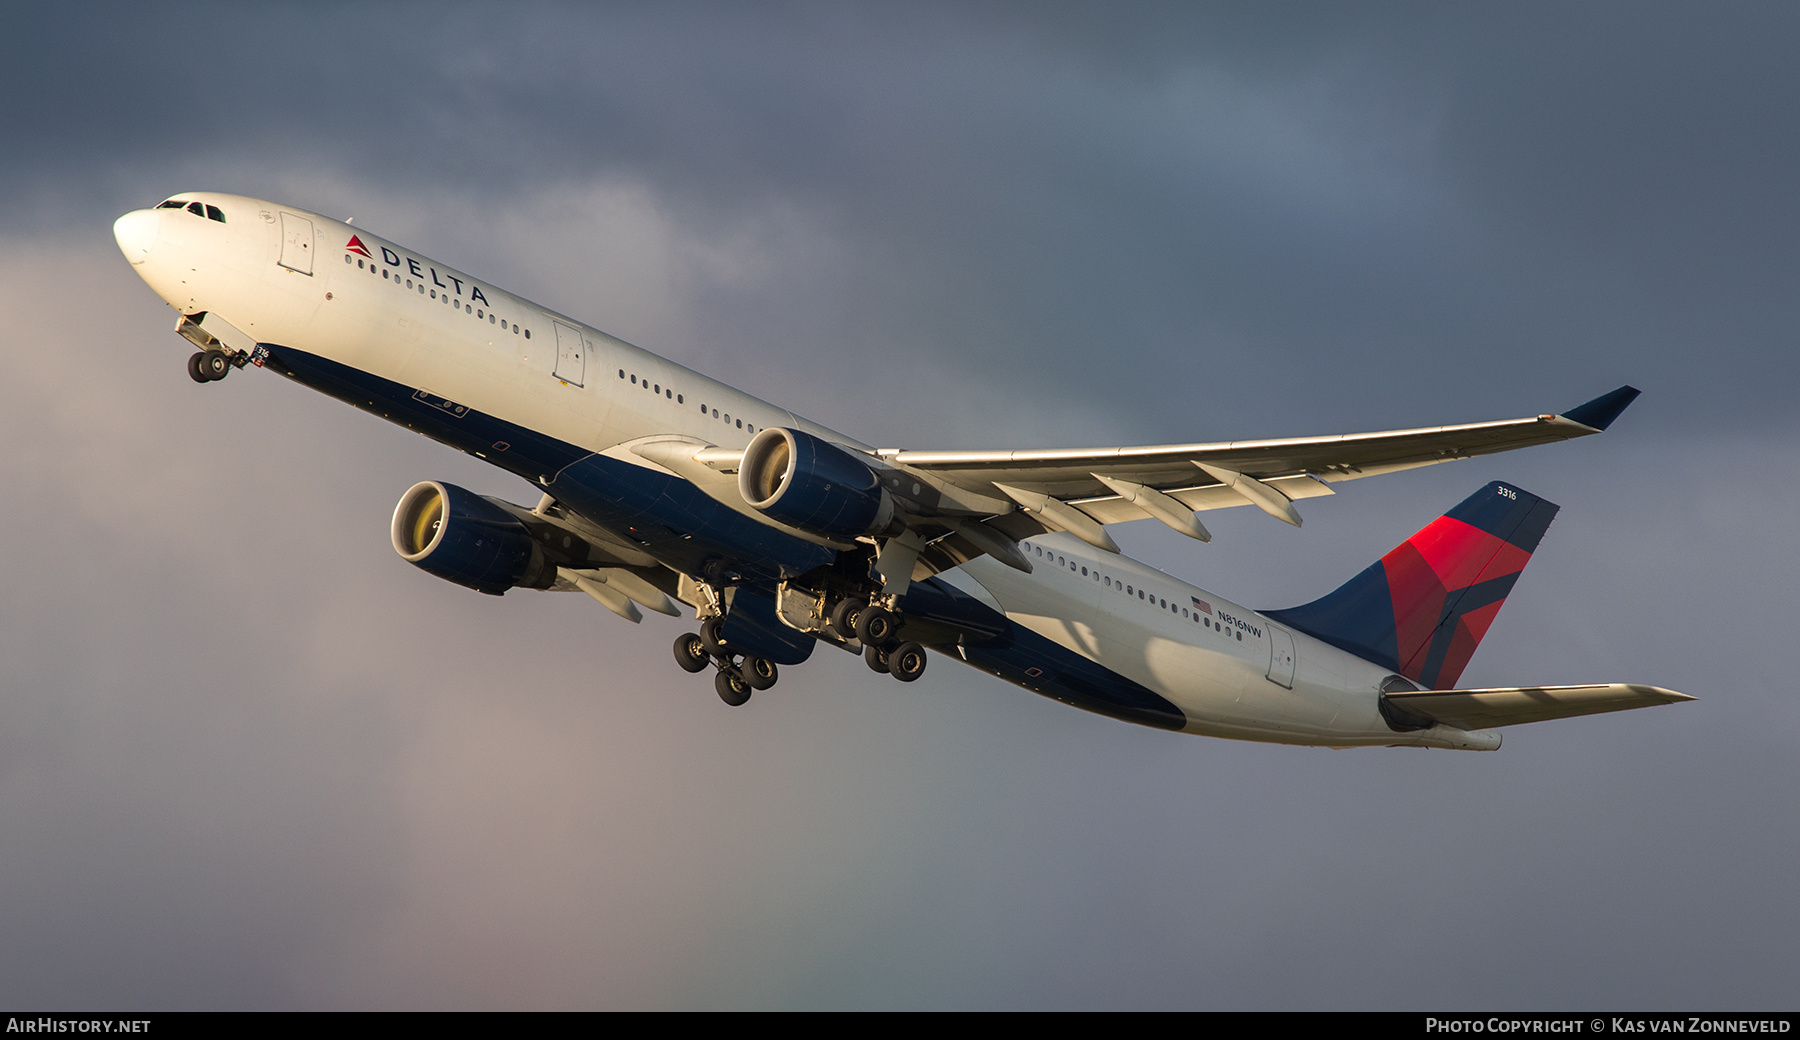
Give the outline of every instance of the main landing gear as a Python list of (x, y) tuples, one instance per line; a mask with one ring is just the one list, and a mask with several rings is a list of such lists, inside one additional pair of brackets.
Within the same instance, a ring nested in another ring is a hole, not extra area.
[[(902, 620), (890, 607), (849, 596), (836, 603), (826, 619), (829, 632), (844, 644), (861, 645), (865, 662), (875, 671), (888, 674), (902, 682), (912, 682), (921, 677), (928, 663), (927, 650), (918, 642), (901, 639)], [(780, 678), (776, 663), (757, 654), (748, 654), (731, 645), (724, 635), (725, 617), (717, 614), (702, 621), (698, 633), (686, 633), (676, 638), (673, 651), (677, 664), (685, 671), (696, 675), (711, 666), (715, 669), (715, 689), (727, 705), (742, 706), (754, 692), (772, 688)]]
[(225, 350), (209, 349), (193, 353), (188, 362), (188, 372), (195, 382), (205, 383), (224, 379), (234, 367), (234, 360)]
[(771, 689), (779, 679), (779, 669), (775, 663), (756, 654), (743, 655), (741, 660), (719, 635), (724, 619), (715, 617), (703, 622), (700, 634), (687, 633), (678, 637), (673, 645), (677, 664), (688, 673), (698, 673), (710, 665), (716, 668), (715, 689), (726, 704), (736, 707), (748, 702), (752, 692)]
[(847, 598), (838, 604), (830, 614), (829, 624), (833, 632), (845, 640), (856, 639), (864, 647), (864, 660), (873, 671), (888, 673), (903, 682), (913, 682), (922, 675), (927, 663), (926, 651), (919, 643), (898, 640), (899, 620), (888, 608)]

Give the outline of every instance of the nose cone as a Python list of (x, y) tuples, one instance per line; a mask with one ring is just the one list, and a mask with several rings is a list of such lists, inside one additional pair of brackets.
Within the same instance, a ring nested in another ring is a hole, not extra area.
[(142, 265), (156, 242), (161, 218), (154, 210), (137, 210), (127, 213), (116, 220), (114, 227), (115, 238), (125, 257), (134, 265)]

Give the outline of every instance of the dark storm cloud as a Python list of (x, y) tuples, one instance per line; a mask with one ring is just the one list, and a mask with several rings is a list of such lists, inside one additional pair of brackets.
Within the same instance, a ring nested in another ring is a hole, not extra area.
[[(1688, 8), (1513, 6), (1487, 11), (1421, 6), (1371, 14), (1308, 5), (1198, 13), (1180, 8), (728, 6), (527, 7), (512, 15), (477, 7), (124, 7), (34, 10), (8, 44), (7, 90), (5, 182), (17, 226), (62, 226), (71, 196), (138, 205), (144, 168), (196, 180), (255, 161), (424, 191), (453, 191), (474, 205), (597, 178), (649, 185), (678, 220), (718, 227), (777, 206), (802, 209), (853, 250), (832, 287), (844, 313), (831, 328), (787, 329), (782, 292), (733, 301), (715, 322), (743, 327), (744, 306), (767, 309), (743, 348), (778, 357), (794, 336), (818, 335), (958, 367), (984, 383), (1016, 365), (1038, 365), (1057, 404), (1080, 415), (1119, 398), (1138, 402), (1109, 433), (1137, 441), (1290, 432), (1241, 405), (1272, 382), (1305, 401), (1325, 431), (1359, 416), (1343, 402), (1381, 391), (1422, 402), (1479, 381), (1495, 414), (1564, 407), (1627, 379), (1723, 423), (1770, 422), (1787, 378), (1799, 228), (1787, 183), (1795, 167), (1791, 9), (1736, 9), (1729, 20)], [(1698, 364), (1727, 367), (1743, 379), (1692, 380)], [(1206, 415), (1190, 409), (1198, 388), (1214, 391)], [(338, 197), (294, 201), (334, 212)], [(1422, 408), (1415, 422), (1457, 419)]]
[[(1793, 436), (1795, 16), (1790, 7), (1322, 6), (818, 5), (264, 7), (99, 5), (13, 11), (0, 50), (0, 226), (6, 568), (0, 683), (0, 1000), (66, 1006), (1767, 1006), (1793, 975), (1794, 744), (1793, 557), (1783, 518), (1800, 508)], [(1499, 754), (1308, 751), (1170, 736), (1076, 713), (942, 660), (902, 693), (828, 652), (734, 713), (668, 664), (673, 620), (629, 626), (574, 596), (477, 597), (405, 567), (384, 540), (393, 500), (423, 477), (520, 499), (530, 488), (263, 372), (196, 389), (179, 369), (186, 348), (107, 238), (116, 214), (189, 186), (246, 192), (338, 214), (861, 437), (906, 445), (997, 447), (1332, 432), (1535, 413), (1632, 380), (1647, 393), (1605, 438), (1368, 481), (1306, 504), (1304, 532), (1249, 511), (1209, 514), (1210, 547), (1137, 523), (1116, 531), (1129, 552), (1254, 606), (1284, 606), (1325, 592), (1486, 479), (1514, 479), (1565, 508), (1465, 677), (1473, 682), (1640, 680), (1700, 694), (1700, 704), (1512, 730)]]

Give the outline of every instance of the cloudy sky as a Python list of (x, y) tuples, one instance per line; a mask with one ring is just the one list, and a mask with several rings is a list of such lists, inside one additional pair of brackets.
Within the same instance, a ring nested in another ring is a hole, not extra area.
[[(1794, 516), (1799, 515), (1800, 8), (1777, 4), (1059, 6), (829, 5), (340, 6), (45, 5), (11, 12), (0, 45), (0, 561), (0, 1005), (16, 1008), (1759, 1008), (1791, 1005), (1800, 941)], [(828, 650), (738, 711), (673, 666), (667, 645), (687, 624), (655, 616), (634, 628), (578, 595), (479, 596), (405, 566), (386, 541), (393, 502), (421, 478), (534, 501), (521, 481), (262, 372), (197, 387), (169, 312), (116, 252), (111, 220), (186, 188), (252, 194), (339, 216), (868, 441), (919, 448), (1073, 446), (1346, 432), (1560, 411), (1628, 381), (1645, 393), (1605, 437), (1346, 485), (1296, 532), (1252, 510), (1209, 514), (1205, 547), (1146, 522), (1113, 529), (1129, 553), (1247, 604), (1280, 608), (1325, 592), (1488, 479), (1511, 479), (1564, 509), (1464, 678), (1471, 685), (1638, 680), (1694, 693), (1697, 704), (1511, 729), (1500, 753), (1292, 749), (1169, 735), (1070, 710), (940, 658), (909, 688)]]

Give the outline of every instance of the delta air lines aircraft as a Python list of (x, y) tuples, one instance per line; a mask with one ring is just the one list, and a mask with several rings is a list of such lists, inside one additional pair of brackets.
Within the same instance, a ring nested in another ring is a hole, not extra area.
[(1199, 512), (1248, 505), (1298, 527), (1297, 501), (1329, 495), (1342, 481), (1602, 432), (1638, 394), (1626, 386), (1558, 415), (1330, 437), (1068, 450), (876, 449), (341, 221), (274, 202), (223, 194), (185, 193), (117, 219), (114, 236), (135, 271), (178, 313), (175, 330), (195, 346), (188, 372), (199, 383), (216, 382), (247, 366), (271, 371), (483, 459), (534, 485), (539, 501), (527, 507), (432, 480), (406, 490), (393, 514), (391, 541), (403, 560), (446, 580), (495, 596), (512, 589), (578, 590), (634, 623), (646, 609), (700, 622), (675, 642), (676, 662), (690, 673), (711, 670), (721, 699), (739, 706), (823, 645), (861, 654), (873, 670), (907, 683), (920, 677), (933, 650), (1052, 699), (1129, 722), (1189, 733), (1301, 745), (1497, 749), (1503, 726), (1692, 699), (1638, 684), (1456, 689), (1458, 678), (1559, 508), (1514, 485), (1491, 482), (1322, 599), (1288, 609), (1255, 611), (1121, 555), (1106, 525), (1151, 517), (1198, 541), (1211, 540)]

